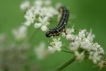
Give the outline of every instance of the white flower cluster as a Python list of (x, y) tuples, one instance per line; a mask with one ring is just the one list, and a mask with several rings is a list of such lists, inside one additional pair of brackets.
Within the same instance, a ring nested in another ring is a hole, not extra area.
[(49, 51), (52, 53), (54, 53), (56, 51), (61, 51), (62, 43), (60, 40), (60, 38), (56, 39), (57, 38), (53, 38), (53, 42), (50, 42), (50, 46), (48, 46)]
[[(58, 14), (58, 11), (54, 8), (51, 6), (51, 0), (35, 0), (34, 5), (29, 8), (26, 12), (25, 16), (24, 16), (26, 20), (24, 23), (27, 27), (28, 26), (32, 23), (34, 23), (34, 27), (36, 28), (40, 28), (40, 26), (42, 31), (47, 31), (48, 30), (47, 25), (51, 24), (50, 23), (49, 21), (52, 16), (53, 18), (53, 16)], [(30, 2), (28, 1), (22, 4), (21, 5), (21, 9), (25, 10), (23, 9), (26, 8), (24, 9), (28, 8), (30, 5), (31, 4), (27, 2)]]
[(46, 46), (44, 42), (42, 42), (37, 46), (35, 48), (35, 53), (38, 59), (43, 59), (47, 57), (49, 55), (51, 54), (49, 53), (54, 53), (56, 51), (61, 51), (62, 43), (60, 40), (60, 38), (56, 39), (57, 38), (53, 38), (53, 42), (50, 43), (50, 47), (49, 45), (48, 48), (50, 50), (48, 50), (45, 48)]
[(20, 5), (20, 7), (23, 11), (24, 10), (28, 9), (30, 6), (30, 2), (28, 0), (24, 2)]
[(66, 36), (63, 32), (62, 35), (66, 37), (66, 39), (71, 41), (69, 48), (73, 53), (74, 51), (75, 57), (76, 55), (76, 60), (82, 60), (86, 58), (86, 55), (88, 59), (93, 61), (93, 63), (98, 64), (100, 68), (103, 68), (104, 65), (103, 65), (105, 61), (103, 57), (103, 56), (105, 53), (102, 47), (96, 42), (94, 44), (93, 40), (95, 36), (96, 35), (92, 34), (92, 30), (89, 31), (91, 32), (87, 32), (84, 28), (84, 30), (80, 30), (78, 34), (79, 35), (75, 35), (74, 33), (75, 31), (72, 27), (71, 29), (70, 28), (66, 29), (66, 31), (67, 35)]
[(21, 25), (18, 29), (13, 29), (12, 31), (13, 35), (15, 38), (15, 39), (19, 41), (25, 39), (27, 36), (27, 27), (25, 25)]

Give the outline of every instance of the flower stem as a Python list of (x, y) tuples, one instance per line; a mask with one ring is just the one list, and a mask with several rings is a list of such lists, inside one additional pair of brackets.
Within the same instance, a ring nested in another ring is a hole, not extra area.
[(50, 71), (60, 71), (69, 65), (73, 62), (75, 61), (75, 55), (74, 57), (67, 61), (63, 64), (56, 68)]

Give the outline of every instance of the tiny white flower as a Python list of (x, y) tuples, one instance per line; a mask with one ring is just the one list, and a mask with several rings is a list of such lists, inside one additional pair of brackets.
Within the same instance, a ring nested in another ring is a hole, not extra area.
[(46, 48), (46, 46), (44, 42), (42, 42), (37, 46), (35, 48), (35, 52), (38, 59), (43, 59), (48, 56), (49, 52), (50, 51), (46, 50), (45, 46)]
[(40, 26), (42, 31), (47, 31), (48, 30), (47, 25), (51, 24), (48, 22), (48, 17), (44, 17), (44, 18), (39, 17), (39, 19), (38, 17), (39, 23), (35, 23), (34, 27), (36, 28), (40, 28)]
[(35, 23), (34, 26), (35, 28), (39, 28), (41, 25), (41, 23)]
[(84, 29), (85, 30), (81, 30), (78, 35), (80, 38), (84, 38), (86, 34), (85, 35), (86, 30)]
[(69, 34), (73, 33), (75, 30), (74, 31), (74, 26), (70, 29), (69, 27), (66, 31), (66, 33)]
[(75, 39), (75, 35), (71, 34), (67, 34), (69, 35), (66, 35), (66, 39), (72, 41)]
[(102, 55), (106, 54), (105, 53), (102, 47), (98, 49), (98, 53)]
[(87, 34), (87, 38), (89, 41), (93, 41), (93, 39), (95, 36), (96, 35), (92, 34), (92, 30), (89, 30), (91, 31)]
[(30, 26), (31, 22), (29, 21), (25, 21), (23, 24), (27, 26)]
[(65, 34), (63, 31), (62, 36), (65, 37), (65, 35), (67, 40), (71, 40), (71, 41), (75, 39), (75, 35), (71, 34), (76, 30), (73, 29), (74, 25), (70, 30), (70, 28), (66, 29)]
[(51, 46), (55, 45), (58, 41), (59, 43), (60, 38), (60, 36), (58, 39), (54, 38), (52, 40), (54, 41), (50, 43)]
[(49, 21), (48, 23), (49, 19), (48, 17), (39, 17), (38, 20), (42, 25), (49, 25)]
[(17, 29), (13, 29), (13, 31), (12, 32), (15, 38), (15, 39), (20, 40), (22, 40), (26, 38), (27, 34), (27, 27), (23, 25), (21, 26)]
[(49, 8), (43, 7), (41, 11), (41, 15), (40, 13), (41, 16), (53, 17), (53, 16), (58, 14), (58, 11), (52, 7), (47, 7)]
[(71, 42), (69, 49), (72, 51), (75, 51), (73, 52), (77, 51), (80, 45), (80, 42), (78, 41), (73, 41), (75, 42)]
[(62, 46), (62, 42), (58, 42), (55, 44), (55, 49), (56, 47), (57, 51), (61, 51), (61, 48), (60, 47)]
[(50, 46), (48, 46), (49, 52), (50, 50), (53, 54), (55, 51), (61, 51), (62, 43), (60, 40), (60, 38), (56, 39), (57, 38), (53, 38), (53, 42), (50, 43)]
[(48, 46), (48, 50), (52, 52), (50, 53), (54, 53), (56, 51), (61, 51), (61, 48), (62, 44), (63, 43), (59, 42), (57, 43), (53, 46)]
[(52, 14), (53, 15), (58, 15), (58, 11), (54, 8), (52, 7), (47, 8), (50, 10), (48, 12)]
[(99, 70), (102, 70), (105, 66), (105, 60), (101, 60), (98, 64), (99, 68)]
[(47, 31), (48, 30), (47, 26), (42, 26), (41, 29), (43, 31)]
[(93, 51), (97, 51), (98, 49), (99, 47), (100, 49), (100, 46), (97, 42), (92, 45), (92, 49)]
[(41, 16), (46, 16), (48, 9), (49, 8), (43, 7), (42, 7), (39, 14)]
[(38, 6), (42, 6), (43, 5), (43, 1), (41, 0), (37, 0), (33, 3)]
[(50, 53), (53, 53), (57, 50), (51, 46), (48, 46), (48, 49)]
[(51, 7), (44, 7), (40, 8), (39, 16), (40, 14), (40, 16), (53, 17), (53, 16), (58, 14), (58, 11), (54, 8), (50, 6)]
[(83, 60), (85, 57), (85, 53), (84, 55), (85, 52), (84, 51), (80, 53), (77, 51), (73, 52), (75, 53), (76, 59), (77, 60)]
[(75, 37), (75, 41), (77, 41), (82, 42), (82, 38), (77, 35)]
[(24, 17), (27, 19), (25, 20), (32, 22), (30, 23), (34, 23), (35, 17), (34, 13), (30, 10), (28, 11), (27, 11)]
[(29, 8), (30, 6), (30, 2), (28, 1), (26, 1), (24, 2), (20, 5), (20, 7), (23, 11), (24, 10)]
[(92, 43), (91, 43), (86, 39), (85, 38), (83, 42), (81, 42), (81, 48), (87, 51), (91, 51), (92, 47)]
[(51, 5), (51, 0), (48, 0), (44, 1), (44, 4), (48, 6)]
[(100, 48), (100, 46), (97, 42), (93, 44), (93, 47)]
[(90, 52), (89, 59), (94, 61), (92, 62), (96, 64), (97, 64), (98, 61), (100, 61), (102, 56), (97, 53), (99, 52), (92, 52), (91, 54)]

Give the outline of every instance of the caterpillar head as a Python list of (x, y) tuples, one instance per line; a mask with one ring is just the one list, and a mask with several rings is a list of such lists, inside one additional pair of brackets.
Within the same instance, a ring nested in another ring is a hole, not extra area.
[(50, 29), (50, 30), (46, 32), (46, 37), (56, 36), (55, 35), (56, 32), (54, 31), (57, 29)]
[(47, 31), (45, 35), (47, 36), (45, 37), (51, 37), (50, 32), (49, 30), (48, 33)]
[(46, 33), (46, 35), (45, 33), (46, 37), (51, 37), (52, 30), (50, 28)]

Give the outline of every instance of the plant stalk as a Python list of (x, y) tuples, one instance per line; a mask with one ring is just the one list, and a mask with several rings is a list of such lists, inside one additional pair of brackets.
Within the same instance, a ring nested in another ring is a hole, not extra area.
[(74, 55), (74, 57), (70, 59), (58, 67), (50, 71), (61, 71), (62, 70), (69, 65), (74, 62), (76, 57)]

